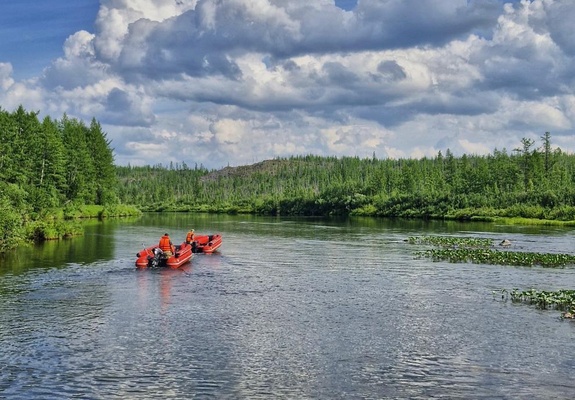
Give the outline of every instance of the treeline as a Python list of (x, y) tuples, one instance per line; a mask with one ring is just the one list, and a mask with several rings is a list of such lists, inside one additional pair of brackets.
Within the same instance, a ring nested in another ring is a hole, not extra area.
[(120, 184), (118, 193), (121, 201), (134, 203), (146, 211), (196, 211), (282, 215), (361, 215), (370, 216), (467, 219), (488, 219), (494, 217), (519, 217), (570, 221), (575, 220), (575, 156), (551, 148), (551, 134), (547, 131), (541, 138), (541, 146), (535, 147), (534, 140), (524, 139), (514, 151), (496, 150), (487, 156), (467, 155), (456, 157), (448, 150), (443, 155), (440, 151), (434, 158), (383, 160), (374, 158), (304, 156), (276, 159), (249, 166), (210, 171), (202, 167), (189, 168), (185, 163), (167, 166), (117, 167)]
[(99, 123), (93, 119), (88, 127), (82, 122), (64, 115), (59, 121), (47, 117), (40, 121), (37, 112), (28, 112), (21, 105), (16, 111), (9, 112), (0, 108), (0, 235), (0, 251), (15, 245), (20, 241), (33, 238), (44, 239), (70, 234), (74, 227), (63, 222), (66, 216), (78, 215), (79, 209), (87, 205), (116, 205), (120, 202), (117, 193), (118, 183), (112, 148)]

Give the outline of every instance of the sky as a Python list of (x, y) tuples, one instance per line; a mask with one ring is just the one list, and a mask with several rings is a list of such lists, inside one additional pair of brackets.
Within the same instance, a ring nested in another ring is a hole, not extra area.
[(552, 145), (570, 153), (575, 152), (575, 29), (575, 1), (569, 0), (75, 0), (21, 0), (0, 2), (0, 108), (13, 112), (18, 106), (59, 120), (65, 114), (89, 123), (95, 117), (111, 141), (117, 165), (153, 165), (185, 162), (189, 166), (200, 165), (210, 169), (253, 164), (268, 159), (304, 155), (403, 158), (433, 157), (440, 153), (485, 155), (497, 150), (514, 151), (525, 137), (540, 147), (543, 134), (550, 131)]

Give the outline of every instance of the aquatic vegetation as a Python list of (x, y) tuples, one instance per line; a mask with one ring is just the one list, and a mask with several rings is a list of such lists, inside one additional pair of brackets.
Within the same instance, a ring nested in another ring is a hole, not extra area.
[(455, 248), (440, 248), (438, 249), (430, 249), (423, 251), (417, 253), (418, 255), (428, 257), (435, 261), (448, 261), (454, 263), (462, 263), (469, 262), (483, 264), (491, 264), (517, 266), (539, 266), (547, 268), (551, 268), (564, 267), (570, 265), (575, 265), (575, 256), (568, 254), (561, 254), (515, 251), (502, 251), (493, 249)]
[(481, 264), (491, 264), (515, 266), (539, 266), (547, 268), (555, 268), (575, 265), (575, 255), (558, 253), (548, 253), (517, 251), (511, 251), (506, 248), (511, 243), (505, 240), (499, 244), (506, 249), (500, 250), (493, 248), (493, 240), (484, 238), (460, 237), (432, 236), (425, 236), (421, 237), (410, 237), (407, 241), (412, 244), (429, 244), (437, 247), (417, 252), (417, 256), (427, 257), (435, 261), (446, 261), (454, 263), (465, 263), (469, 262)]
[(427, 244), (446, 247), (446, 246), (455, 247), (476, 247), (487, 248), (491, 247), (493, 243), (493, 239), (484, 238), (464, 237), (442, 236), (414, 236), (407, 239), (408, 242), (412, 244)]
[[(406, 240), (411, 244), (420, 244), (436, 246), (433, 248), (417, 252), (417, 255), (430, 258), (434, 261), (446, 261), (454, 263), (468, 263), (491, 264), (517, 266), (539, 266), (549, 268), (564, 267), (570, 265), (575, 265), (575, 255), (556, 253), (547, 253), (507, 250), (512, 243), (506, 239), (499, 243), (501, 250), (493, 247), (493, 240), (482, 238), (435, 236), (423, 236), (421, 237), (410, 237)], [(526, 303), (535, 306), (540, 309), (554, 309), (563, 311), (561, 317), (565, 319), (575, 319), (575, 290), (564, 289), (555, 291), (548, 291), (532, 289), (522, 291), (518, 289), (508, 290), (504, 289), (499, 292), (493, 291), (495, 297), (498, 293), (504, 301), (510, 300), (514, 303)]]
[(551, 291), (537, 290), (532, 288), (527, 290), (512, 289), (511, 291), (504, 289), (501, 292), (501, 298), (504, 300), (510, 300), (515, 303), (526, 303), (535, 306), (540, 309), (554, 309), (566, 312), (562, 314), (563, 318), (575, 318), (575, 290), (571, 290), (563, 289), (555, 291)]

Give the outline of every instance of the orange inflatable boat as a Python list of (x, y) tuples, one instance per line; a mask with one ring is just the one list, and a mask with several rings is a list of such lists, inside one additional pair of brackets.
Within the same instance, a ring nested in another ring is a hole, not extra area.
[(151, 268), (168, 267), (174, 269), (178, 268), (191, 259), (193, 255), (192, 249), (192, 245), (184, 242), (180, 245), (175, 247), (175, 253), (165, 253), (156, 245), (150, 246), (137, 253), (136, 267), (141, 268)]
[(193, 253), (212, 253), (218, 249), (222, 244), (222, 236), (219, 234), (215, 234), (211, 235), (195, 235), (192, 244), (192, 249)]

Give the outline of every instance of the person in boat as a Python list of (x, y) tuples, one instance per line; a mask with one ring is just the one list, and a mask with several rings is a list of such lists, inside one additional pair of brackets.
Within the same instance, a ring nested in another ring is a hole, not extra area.
[(161, 238), (158, 246), (164, 253), (167, 257), (169, 257), (173, 255), (175, 251), (175, 248), (167, 232)]
[(192, 247), (192, 252), (196, 253), (197, 243), (195, 240), (195, 234), (194, 229), (190, 229), (186, 237), (186, 243), (190, 244)]
[(191, 244), (194, 240), (194, 229), (190, 229), (187, 234), (186, 239), (186, 243)]

